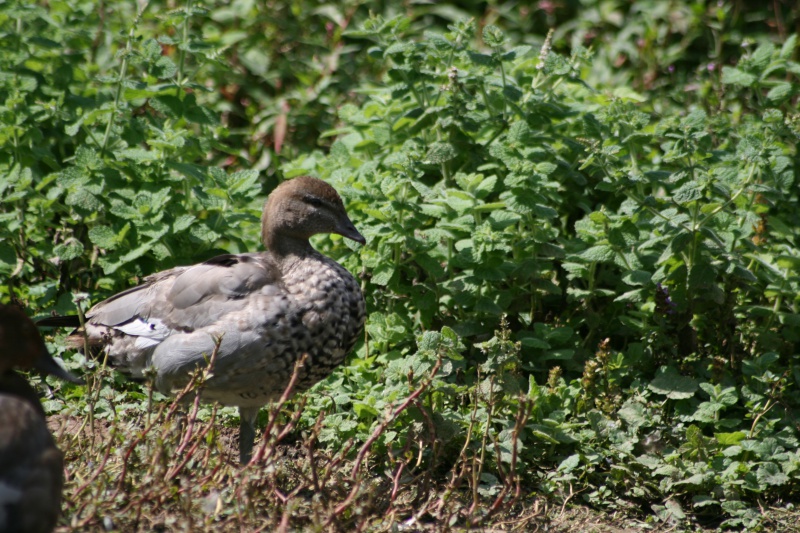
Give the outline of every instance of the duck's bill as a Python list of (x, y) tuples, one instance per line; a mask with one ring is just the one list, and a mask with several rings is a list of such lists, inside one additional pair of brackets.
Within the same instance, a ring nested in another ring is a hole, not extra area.
[(346, 222), (340, 225), (338, 233), (344, 237), (350, 239), (363, 245), (366, 245), (366, 240), (348, 219)]
[(362, 245), (365, 245), (367, 241), (366, 240), (359, 232), (355, 231), (353, 233), (344, 235), (343, 236), (357, 242)]
[(49, 355), (43, 356), (38, 358), (34, 367), (41, 372), (53, 375), (61, 379), (77, 384), (84, 384), (83, 380), (75, 376), (62, 367)]

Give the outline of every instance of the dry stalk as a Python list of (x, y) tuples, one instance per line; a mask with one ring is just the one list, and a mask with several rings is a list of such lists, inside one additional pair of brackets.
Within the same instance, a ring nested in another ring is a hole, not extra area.
[(215, 345), (210, 358), (206, 367), (194, 373), (188, 385), (183, 389), (176, 400), (180, 401), (193, 389), (195, 393), (192, 409), (187, 420), (187, 425), (184, 435), (175, 455), (183, 458), (181, 462), (171, 468), (166, 475), (167, 480), (173, 479), (193, 457), (197, 448), (213, 425), (216, 411), (213, 412), (211, 422), (207, 423), (192, 447), (189, 453), (185, 453), (187, 447), (192, 440), (194, 428), (199, 410), (201, 395), (206, 383), (212, 376), (222, 340), (222, 335), (215, 338)]
[[(479, 460), (474, 455), (472, 458), (472, 492), (473, 500), (472, 504), (466, 514), (471, 518), (480, 505), (480, 501), (478, 489), (485, 462), (485, 457), (487, 446), (487, 442), (493, 417), (493, 413), (495, 405), (494, 398), (494, 375), (489, 379), (489, 395), (487, 415), (487, 419), (481, 441), (480, 454)], [(476, 402), (479, 402), (479, 385), (476, 389)]]
[[(274, 451), (274, 447), (280, 439), (290, 432), (293, 427), (293, 423), (288, 424), (277, 438), (273, 440), (272, 435), (272, 431), (278, 421), (280, 412), (283, 407), (288, 401), (293, 393), (301, 372), (309, 355), (305, 352), (297, 361), (296, 359), (290, 380), (278, 401), (271, 407), (267, 425), (263, 432), (260, 444), (247, 467), (254, 466), (265, 461), (265, 449), (270, 445), (270, 452), (269, 457)], [(291, 420), (296, 423), (298, 415)], [(296, 412), (303, 412), (299, 408)]]
[[(517, 443), (519, 434), (527, 422), (533, 407), (533, 402), (528, 400), (524, 397), (520, 397), (519, 401), (522, 408), (517, 413), (515, 420), (515, 424), (512, 433), (512, 446), (510, 462), (508, 473), (503, 470), (502, 461), (497, 462), (498, 471), (503, 479), (503, 487), (485, 515), (478, 522), (485, 522), (493, 515), (503, 508), (509, 508), (513, 506), (519, 498), (521, 491), (521, 481), (519, 476), (516, 471), (516, 466), (518, 454), (518, 448)], [(497, 452), (497, 458), (501, 457), (501, 452), (499, 444), (495, 438), (494, 442)], [(508, 493), (513, 491), (513, 498), (509, 501), (505, 501)]]
[(419, 388), (408, 396), (397, 408), (390, 412), (376, 428), (361, 448), (356, 458), (350, 478), (353, 487), (345, 500), (337, 506), (326, 522), (324, 527), (329, 527), (333, 521), (345, 511), (352, 504), (359, 492), (360, 487), (359, 476), (359, 471), (364, 460), (371, 447), (380, 436), (395, 419), (411, 405), (412, 405), (421, 394), (427, 390), (441, 367), (442, 361), (441, 355), (432, 369), (426, 381), (421, 384)]

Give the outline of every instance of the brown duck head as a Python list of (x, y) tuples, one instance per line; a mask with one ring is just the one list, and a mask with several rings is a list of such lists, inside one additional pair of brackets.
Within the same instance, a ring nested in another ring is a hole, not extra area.
[(51, 374), (68, 381), (75, 383), (83, 383), (82, 381), (58, 365), (49, 353), (33, 321), (29, 318), (16, 306), (0, 304), (0, 378), (15, 368), (26, 370), (36, 370), (45, 374)]
[(265, 205), (262, 220), (262, 239), (266, 247), (273, 253), (280, 256), (292, 253), (307, 253), (310, 249), (309, 238), (315, 234), (332, 233), (337, 234), (364, 245), (367, 241), (357, 230), (347, 215), (341, 198), (334, 188), (321, 180), (308, 176), (301, 176), (282, 183), (271, 193)]

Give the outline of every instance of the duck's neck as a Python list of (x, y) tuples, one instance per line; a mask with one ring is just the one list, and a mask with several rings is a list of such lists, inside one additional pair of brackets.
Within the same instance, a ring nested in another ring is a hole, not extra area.
[(298, 260), (301, 260), (317, 253), (306, 238), (290, 236), (284, 233), (280, 234), (273, 232), (264, 232), (263, 237), (264, 244), (268, 250), (278, 262), (283, 264), (287, 263), (291, 264)]

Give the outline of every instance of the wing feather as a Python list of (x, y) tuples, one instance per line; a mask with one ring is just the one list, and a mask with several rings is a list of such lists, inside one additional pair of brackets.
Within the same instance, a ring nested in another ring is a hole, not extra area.
[(279, 272), (268, 254), (227, 254), (190, 267), (180, 267), (155, 274), (145, 279), (145, 283), (122, 292), (92, 307), (87, 313), (87, 333), (94, 342), (104, 344), (112, 362), (135, 375), (151, 363), (154, 351), (164, 344), (164, 352), (176, 350), (182, 354), (175, 359), (175, 366), (182, 367), (197, 366), (214, 346), (212, 335), (222, 333), (231, 340), (225, 342), (226, 349), (240, 343), (234, 338), (240, 334), (242, 320), (250, 324), (250, 320), (244, 318), (256, 307), (268, 313), (259, 319), (266, 318), (277, 309), (285, 306), (284, 290)]
[(96, 305), (86, 313), (91, 324), (115, 327), (125, 325), (139, 318), (149, 325), (156, 319), (172, 330), (191, 330), (214, 323), (222, 316), (245, 305), (242, 300), (248, 295), (256, 293), (265, 286), (280, 284), (280, 277), (277, 270), (265, 254), (242, 254), (221, 256), (191, 267), (181, 267), (159, 273), (147, 278), (145, 283), (122, 292)]

